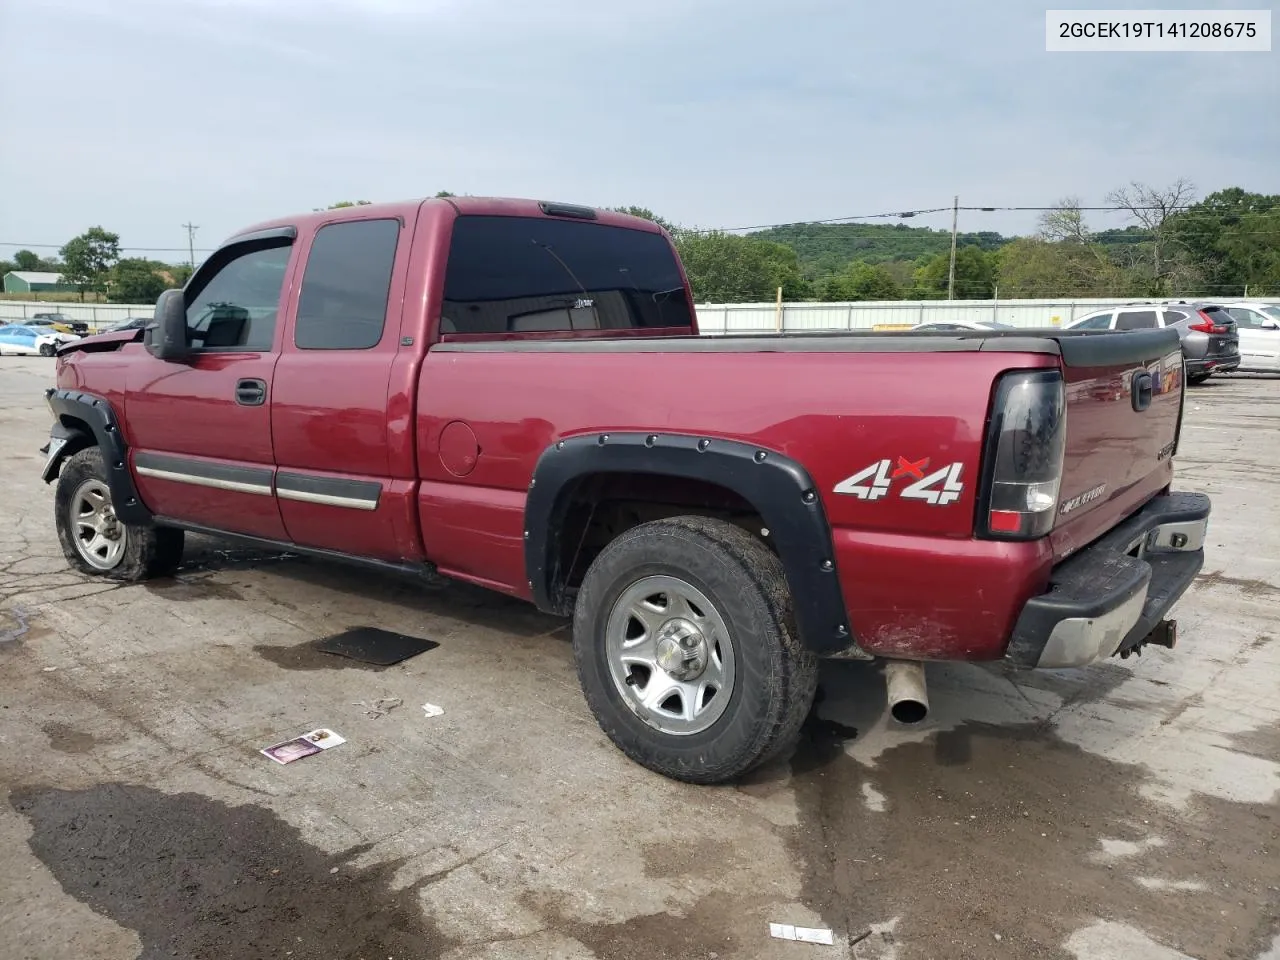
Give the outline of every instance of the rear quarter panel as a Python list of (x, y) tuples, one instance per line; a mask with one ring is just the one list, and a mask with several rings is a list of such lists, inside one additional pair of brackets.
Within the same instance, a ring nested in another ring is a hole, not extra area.
[[(1044, 583), (1050, 559), (1047, 546), (972, 541), (983, 437), (994, 380), (1004, 370), (1050, 365), (1052, 357), (1003, 353), (481, 353), (432, 351), (425, 360), (417, 404), (417, 445), (422, 485), (420, 511), (426, 554), (445, 571), (528, 597), (523, 548), (524, 497), (540, 453), (561, 437), (599, 431), (644, 431), (698, 434), (747, 441), (790, 456), (806, 467), (821, 493), (836, 543), (837, 567), (856, 637), (869, 651), (910, 649), (918, 656), (996, 656), (1021, 602)], [(954, 502), (937, 504), (900, 496), (914, 481), (957, 464), (961, 490)], [(879, 461), (888, 461), (889, 491), (868, 500), (833, 492), (841, 482)], [(475, 459), (459, 477), (458, 436), (474, 435)]]

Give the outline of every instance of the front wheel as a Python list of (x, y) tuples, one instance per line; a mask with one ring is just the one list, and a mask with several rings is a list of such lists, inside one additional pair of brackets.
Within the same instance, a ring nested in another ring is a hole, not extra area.
[(181, 561), (184, 537), (181, 530), (123, 523), (115, 514), (103, 458), (98, 447), (89, 447), (68, 458), (61, 471), (55, 492), (55, 522), (60, 543), (68, 562), (83, 573), (126, 581), (139, 581), (172, 573)]
[(41, 345), (39, 348), (39, 354), (43, 357), (52, 357), (55, 353), (54, 345), (46, 343)]
[(792, 747), (814, 699), (818, 659), (801, 645), (793, 621), (790, 595), (779, 558), (758, 538), (727, 522), (699, 517), (677, 517), (643, 524), (627, 531), (606, 546), (589, 568), (576, 599), (573, 643), (578, 672), (587, 702), (604, 732), (632, 760), (664, 776), (696, 784), (731, 781)]

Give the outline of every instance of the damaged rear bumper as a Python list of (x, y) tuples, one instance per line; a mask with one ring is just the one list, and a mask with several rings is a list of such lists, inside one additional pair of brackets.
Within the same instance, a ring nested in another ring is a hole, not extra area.
[(1049, 668), (1082, 666), (1152, 642), (1172, 646), (1173, 632), (1163, 618), (1195, 579), (1203, 564), (1203, 549), (1211, 502), (1205, 494), (1179, 493), (1159, 496), (1115, 529), (1053, 569), (1048, 591), (1028, 601), (1021, 612), (1006, 652), (1006, 659), (1019, 666)]

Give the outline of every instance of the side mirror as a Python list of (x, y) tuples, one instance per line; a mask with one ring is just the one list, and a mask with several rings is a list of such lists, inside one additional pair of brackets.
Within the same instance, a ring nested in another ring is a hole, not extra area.
[(175, 361), (185, 358), (191, 352), (186, 321), (186, 305), (183, 291), (179, 289), (170, 289), (161, 294), (156, 303), (154, 320), (147, 325), (144, 340), (146, 348), (156, 358), (166, 361)]
[(1261, 329), (1272, 330), (1280, 330), (1280, 321), (1272, 320), (1264, 320), (1261, 325)]

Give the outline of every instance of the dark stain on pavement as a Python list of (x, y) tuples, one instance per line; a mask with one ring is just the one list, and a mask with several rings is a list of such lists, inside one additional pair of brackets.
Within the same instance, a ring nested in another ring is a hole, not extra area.
[(77, 729), (65, 723), (59, 722), (49, 722), (43, 728), (45, 735), (49, 738), (50, 746), (53, 750), (67, 754), (87, 754), (100, 742), (93, 734)]
[(296, 645), (288, 646), (261, 644), (255, 645), (253, 649), (262, 658), (284, 669), (302, 671), (344, 669), (354, 669), (374, 671), (383, 671), (386, 667), (326, 652), (318, 648), (328, 639), (323, 637)]
[(1229, 586), (1238, 590), (1246, 596), (1253, 597), (1273, 596), (1280, 592), (1280, 588), (1266, 581), (1259, 579), (1245, 579), (1225, 575), (1222, 570), (1199, 574), (1196, 578), (1196, 583), (1205, 586)]
[[(1280, 807), (1193, 796), (1185, 811), (1163, 806), (1141, 795), (1146, 771), (1086, 752), (1057, 738), (1042, 721), (1004, 726), (970, 722), (955, 730), (889, 748), (869, 768), (820, 741), (805, 740), (791, 763), (799, 823), (788, 839), (802, 867), (802, 900), (840, 936), (855, 937), (872, 926), (901, 918), (894, 931), (898, 960), (1000, 958), (1070, 960), (1062, 945), (1073, 932), (1099, 918), (1129, 923), (1171, 948), (1196, 957), (1253, 958), (1268, 946), (1280, 908)], [(1132, 858), (1102, 858), (1101, 838), (1139, 841), (1158, 836), (1165, 845), (1148, 847)], [(1191, 892), (1145, 889), (1137, 879), (1203, 882), (1205, 890)], [(885, 812), (874, 812), (859, 801), (866, 783), (888, 800)], [(1275, 744), (1259, 740), (1254, 746), (1274, 756)]]
[(262, 807), (228, 805), (197, 794), (166, 794), (144, 787), (108, 783), (79, 791), (29, 787), (12, 793), (11, 803), (31, 824), (30, 848), (69, 894), (99, 913), (137, 932), (143, 946), (138, 960), (224, 960), (231, 957), (366, 960), (429, 960), (453, 947), (421, 912), (418, 884), (397, 890), (392, 883), (399, 861), (361, 868), (349, 865), (366, 847), (331, 856), (306, 842), (301, 832)]
[(188, 601), (211, 599), (218, 599), (239, 601), (245, 599), (243, 594), (233, 585), (220, 582), (209, 577), (175, 577), (152, 580), (144, 584), (146, 590), (165, 600)]

